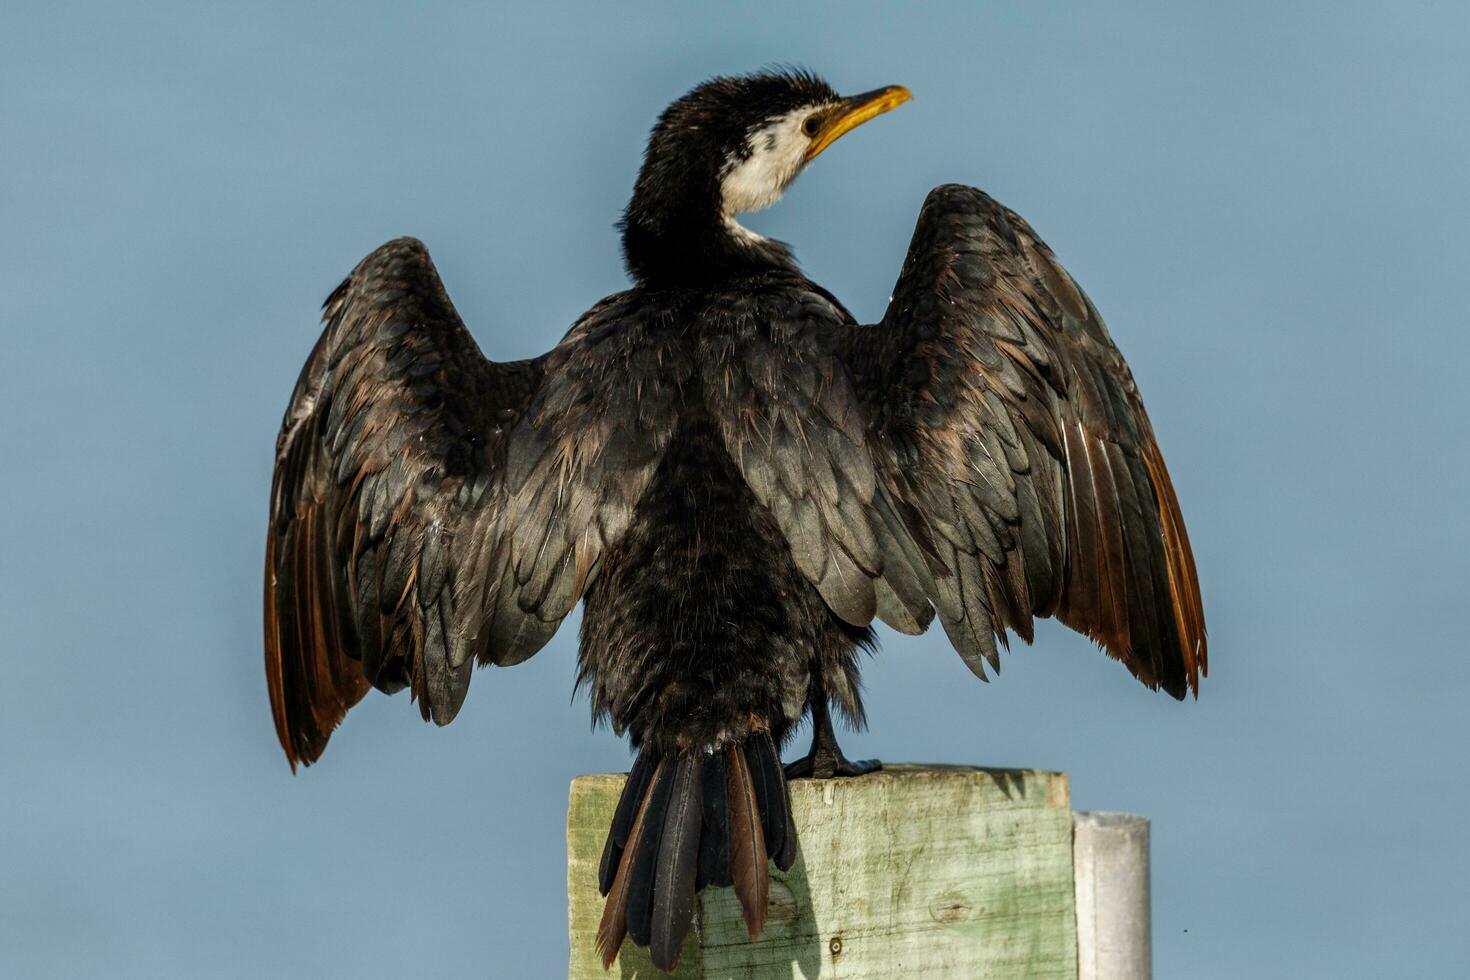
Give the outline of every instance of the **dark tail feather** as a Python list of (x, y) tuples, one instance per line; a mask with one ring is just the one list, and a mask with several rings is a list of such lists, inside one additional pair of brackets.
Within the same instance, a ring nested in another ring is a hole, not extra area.
[(653, 918), (649, 949), (652, 961), (660, 970), (671, 971), (676, 968), (684, 939), (692, 919), (702, 818), (700, 758), (686, 753), (677, 763), (671, 802), (667, 813), (658, 859), (658, 870), (654, 890)]
[(727, 791), (731, 842), (730, 856), (734, 890), (742, 907), (750, 940), (755, 940), (763, 930), (768, 909), (769, 883), (767, 863), (768, 857), (755, 787), (742, 745), (732, 744), (726, 747)]
[(647, 796), (646, 828), (636, 847), (631, 846), (626, 850), (632, 857), (630, 864), (630, 879), (627, 889), (626, 930), (636, 945), (647, 946), (650, 941), (654, 900), (654, 889), (657, 881), (660, 851), (675, 780), (674, 774), (677, 764), (674, 760), (664, 760)]
[(627, 783), (619, 801), (607, 839), (599, 868), (599, 887), (601, 895), (606, 896), (612, 887), (614, 877), (621, 864), (621, 859), (647, 788), (654, 774), (655, 766), (648, 753), (639, 753), (629, 774)]
[(638, 803), (634, 820), (606, 901), (596, 940), (605, 969), (611, 966), (627, 933), (627, 912), (635, 859), (647, 839), (650, 820), (649, 810), (659, 784), (667, 781), (666, 767), (661, 762), (654, 770), (650, 781), (654, 784), (652, 790), (642, 795)]
[(663, 971), (674, 971), (692, 920), (695, 894), (707, 885), (734, 885), (751, 939), (758, 937), (766, 921), (769, 892), (768, 858), (772, 856), (783, 870), (790, 868), (796, 854), (796, 836), (779, 756), (768, 733), (758, 733), (744, 743), (728, 745), (713, 754), (694, 752), (660, 758), (643, 751), (634, 763), (614, 817), (602, 858), (599, 884), (607, 898), (596, 944), (605, 966), (609, 968), (626, 936), (649, 950), (653, 964)]
[(792, 823), (785, 776), (776, 747), (769, 733), (757, 733), (746, 742), (746, 756), (752, 779), (755, 784), (762, 817), (762, 825), (768, 853), (781, 871), (788, 871), (794, 862), (796, 852), (794, 827)]
[(730, 840), (725, 753), (715, 752), (705, 758), (702, 774), (702, 796), (704, 813), (700, 848), (697, 891), (706, 886), (728, 887), (733, 884), (730, 863)]

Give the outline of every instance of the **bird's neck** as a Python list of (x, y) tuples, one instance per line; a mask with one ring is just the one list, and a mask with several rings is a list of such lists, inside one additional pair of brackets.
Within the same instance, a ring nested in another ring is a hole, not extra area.
[(796, 270), (796, 265), (787, 245), (753, 233), (722, 212), (717, 195), (689, 189), (673, 194), (652, 194), (640, 186), (626, 210), (622, 227), (624, 257), (629, 273), (641, 283), (652, 285), (706, 285), (776, 270)]

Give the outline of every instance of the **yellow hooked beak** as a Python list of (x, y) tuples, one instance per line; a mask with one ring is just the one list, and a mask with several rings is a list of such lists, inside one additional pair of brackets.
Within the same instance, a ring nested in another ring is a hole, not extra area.
[(829, 111), (825, 118), (818, 120), (818, 127), (812, 138), (812, 142), (805, 154), (804, 161), (810, 161), (843, 135), (858, 126), (912, 99), (910, 91), (902, 86), (888, 86), (883, 88), (851, 97)]

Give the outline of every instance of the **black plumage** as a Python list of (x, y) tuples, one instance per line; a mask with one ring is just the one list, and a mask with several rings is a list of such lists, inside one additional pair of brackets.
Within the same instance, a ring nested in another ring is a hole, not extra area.
[[(265, 660), (276, 729), (291, 765), (316, 761), (345, 712), (369, 690), (410, 689), (426, 719), (446, 724), (462, 706), (474, 663), (512, 665), (536, 653), (578, 601), (585, 602), (578, 681), (588, 687), (594, 711), (638, 749), (598, 870), (607, 903), (597, 942), (608, 963), (629, 935), (665, 970), (676, 964), (700, 887), (734, 886), (753, 938), (765, 923), (769, 861), (789, 869), (798, 847), (786, 778), (861, 774), (877, 765), (846, 760), (834, 739), (830, 710), (863, 723), (857, 664), (876, 618), (905, 633), (923, 632), (936, 614), (967, 665), (984, 679), (1010, 629), (1030, 641), (1033, 616), (1054, 616), (1092, 637), (1146, 684), (1182, 698), (1206, 671), (1205, 629), (1192, 555), (1177, 501), (1132, 377), (1091, 303), (1021, 218), (971, 187), (941, 186), (927, 198), (886, 315), (866, 327), (798, 270), (787, 247), (742, 229), (734, 215), (770, 204), (813, 157), (846, 131), (909, 97), (896, 87), (845, 99), (807, 73), (769, 73), (707, 82), (673, 104), (656, 125), (622, 228), (632, 288), (596, 304), (548, 354), (511, 364), (486, 361), (457, 316), (422, 243), (402, 238), (373, 251), (326, 300), (325, 329), (296, 384), (278, 441), (266, 557)], [(811, 752), (782, 771), (778, 750), (806, 714), (816, 730)]]
[(651, 931), (649, 941), (650, 955), (654, 963), (662, 969), (671, 970), (677, 965), (682, 945), (692, 919), (703, 808), (702, 797), (702, 756), (685, 752), (679, 757), (657, 861), (658, 874), (655, 889)]

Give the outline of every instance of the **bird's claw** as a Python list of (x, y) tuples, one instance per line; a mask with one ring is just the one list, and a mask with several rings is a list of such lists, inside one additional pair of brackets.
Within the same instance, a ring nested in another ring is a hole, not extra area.
[(840, 753), (813, 752), (786, 765), (784, 769), (787, 779), (850, 777), (865, 775), (882, 769), (881, 761), (875, 759), (851, 761)]

